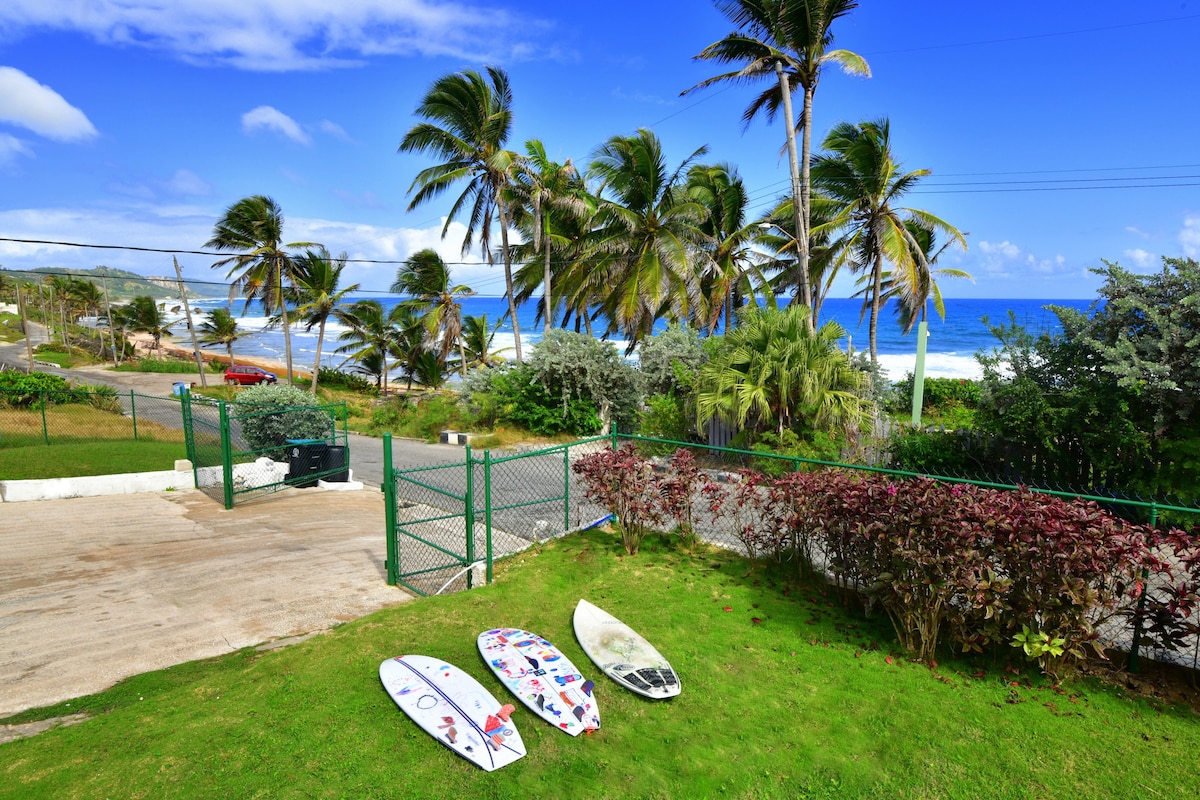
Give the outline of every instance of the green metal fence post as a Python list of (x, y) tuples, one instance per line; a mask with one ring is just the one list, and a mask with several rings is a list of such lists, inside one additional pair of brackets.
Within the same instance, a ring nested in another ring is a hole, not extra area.
[(485, 450), (484, 459), (485, 529), (486, 551), (486, 581), (489, 585), (493, 579), (493, 552), (492, 529), (491, 455), (489, 450)]
[(467, 569), (467, 589), (472, 588), (473, 571), (470, 567), (474, 562), (474, 508), (473, 485), (473, 468), (471, 452), (471, 446), (465, 444), (466, 483), (464, 517), (464, 523), (466, 531), (465, 550), (465, 557)]
[[(138, 440), (136, 406), (134, 390), (130, 389), (130, 406), (134, 440)], [(228, 508), (232, 506), (227, 506)]]
[(615, 423), (611, 427), (610, 431), (611, 437), (611, 450), (617, 450), (618, 446), (617, 427)]
[(48, 430), (46, 414), (46, 392), (44, 391), (39, 392), (40, 398), (40, 407), (43, 429), (43, 438), (46, 445), (50, 444), (48, 434)]
[[(1145, 600), (1148, 589), (1149, 570), (1145, 567), (1142, 572), (1143, 585), (1138, 600), (1137, 610), (1134, 622), (1133, 639), (1129, 659), (1129, 672), (1134, 673), (1138, 672), (1140, 643), (1142, 637)], [(1154, 528), (1157, 524), (1158, 509), (1156, 504), (1152, 502), (1149, 511), (1149, 525)]]
[(227, 405), (225, 401), (220, 401), (219, 406), (223, 491), (224, 508), (228, 510), (233, 508), (233, 472), (231, 434)]
[(388, 585), (397, 585), (399, 577), (399, 550), (396, 532), (396, 483), (394, 473), (392, 455), (392, 433), (385, 433), (383, 437), (383, 458), (384, 466), (382, 491), (385, 495), (386, 557), (385, 567)]
[(564, 509), (564, 531), (570, 530), (570, 498), (569, 494), (570, 486), (570, 473), (569, 450), (569, 445), (563, 447), (564, 487), (563, 495)]

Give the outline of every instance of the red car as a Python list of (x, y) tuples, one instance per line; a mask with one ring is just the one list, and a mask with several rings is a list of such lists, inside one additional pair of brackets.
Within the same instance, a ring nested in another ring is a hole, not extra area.
[(258, 367), (252, 366), (235, 365), (228, 367), (224, 374), (225, 383), (229, 385), (256, 385), (261, 383), (276, 384), (277, 376)]

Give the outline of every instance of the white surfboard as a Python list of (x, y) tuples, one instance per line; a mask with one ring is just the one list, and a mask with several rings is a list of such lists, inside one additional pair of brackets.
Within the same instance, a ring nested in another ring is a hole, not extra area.
[(500, 628), (482, 632), (478, 638), (478, 646), (483, 659), (507, 688), (538, 716), (572, 736), (600, 728), (600, 715), (591, 680), (586, 680), (572, 662), (548, 641), (537, 635), (521, 629)]
[(467, 673), (443, 661), (422, 655), (406, 655), (385, 661), (380, 665), (379, 674), (384, 687), (398, 706), (424, 730), (448, 748), (487, 771), (493, 771), (526, 755), (524, 743), (508, 715), (515, 709), (512, 705), (501, 705), (486, 689)]
[(681, 689), (679, 678), (665, 658), (644, 638), (627, 625), (586, 600), (581, 599), (577, 605), (573, 620), (576, 636), (585, 653), (609, 677), (627, 689), (653, 699), (664, 699), (680, 695)]

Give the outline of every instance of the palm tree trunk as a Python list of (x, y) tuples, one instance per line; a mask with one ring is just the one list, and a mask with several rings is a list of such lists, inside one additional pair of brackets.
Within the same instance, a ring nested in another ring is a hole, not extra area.
[(551, 281), (552, 277), (551, 270), (550, 239), (549, 232), (545, 230), (546, 226), (543, 220), (542, 227), (545, 232), (544, 243), (545, 256), (544, 277), (544, 288), (545, 292), (544, 303), (544, 334), (549, 335), (552, 324), (552, 311), (553, 305), (551, 291)]
[(872, 271), (872, 287), (871, 307), (869, 323), (869, 355), (872, 365), (877, 364), (877, 326), (880, 309), (880, 299), (882, 288), (883, 255), (881, 250), (876, 256)]
[[(803, 244), (799, 252), (800, 264), (806, 285), (810, 284), (810, 258), (811, 196), (811, 144), (813, 85), (804, 88), (803, 121), (801, 159), (801, 185), (802, 213), (804, 235)], [(812, 311), (809, 320), (810, 330), (815, 331), (817, 323), (817, 311), (820, 305), (815, 287), (810, 287), (809, 307)]]
[(506, 285), (506, 293), (514, 334), (514, 351), (516, 360), (519, 364), (523, 361), (519, 328), (514, 292), (508, 237), (508, 217), (506, 205), (501, 197), (497, 197), (497, 206), (500, 224)]
[(278, 284), (277, 288), (279, 305), (284, 335), (287, 375), (289, 386), (293, 385), (293, 365), (290, 335), (290, 326), (288, 317), (286, 300), (283, 290), (283, 280), (282, 263), (277, 263), (277, 276)]
[[(805, 194), (801, 184), (799, 157), (796, 150), (795, 121), (793, 115), (790, 90), (781, 62), (775, 61), (775, 67), (785, 114), (785, 126), (793, 200), (793, 219), (796, 230), (796, 238), (801, 299), (807, 307), (811, 307), (812, 298), (808, 270), (808, 237), (805, 217)], [(807, 323), (811, 331), (815, 329), (811, 315)]]
[(318, 376), (320, 365), (323, 343), (323, 339), (325, 331), (326, 319), (322, 319), (319, 328), (318, 340), (316, 348), (316, 354), (310, 391), (315, 394), (318, 382)]

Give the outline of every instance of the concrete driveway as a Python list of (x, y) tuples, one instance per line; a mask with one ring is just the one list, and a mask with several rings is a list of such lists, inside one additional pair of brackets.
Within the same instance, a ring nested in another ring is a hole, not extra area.
[(125, 677), (274, 640), (314, 633), (409, 599), (407, 592), (385, 584), (384, 496), (377, 490), (350, 492), (291, 489), (228, 511), (200, 492), (153, 493), (5, 504), (0, 510), (0, 717), (103, 690)]

